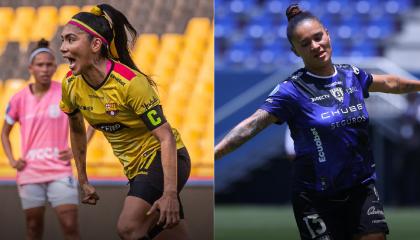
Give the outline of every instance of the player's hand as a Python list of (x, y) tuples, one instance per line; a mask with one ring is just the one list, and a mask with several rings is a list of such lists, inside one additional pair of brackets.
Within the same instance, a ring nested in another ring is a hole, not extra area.
[(155, 211), (159, 210), (160, 214), (159, 219), (157, 223), (157, 225), (166, 224), (162, 227), (165, 228), (172, 228), (178, 224), (180, 220), (179, 211), (179, 203), (176, 192), (164, 192), (164, 193), (161, 198), (154, 202), (153, 206), (151, 208), (147, 213), (147, 216), (151, 214)]
[(59, 159), (65, 161), (70, 161), (73, 157), (73, 153), (71, 148), (67, 148), (69, 149), (61, 150), (59, 153)]
[(17, 159), (19, 160), (15, 160), (11, 162), (11, 166), (17, 170), (17, 171), (21, 171), (25, 168), (26, 164), (26, 161), (22, 159)]
[(99, 197), (97, 193), (96, 194), (96, 189), (91, 185), (87, 183), (81, 185), (82, 191), (82, 203), (86, 204), (95, 205), (99, 199)]

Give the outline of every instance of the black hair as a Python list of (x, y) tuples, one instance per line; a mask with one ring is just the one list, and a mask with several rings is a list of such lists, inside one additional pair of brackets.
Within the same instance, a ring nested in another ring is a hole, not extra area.
[[(103, 15), (99, 16), (92, 13), (85, 12), (81, 12), (72, 17), (81, 21), (88, 25), (108, 41), (109, 45), (113, 39), (114, 41), (116, 50), (119, 58), (117, 60), (122, 63), (144, 75), (152, 86), (156, 87), (156, 83), (147, 75), (138, 68), (130, 56), (130, 50), (134, 45), (137, 38), (137, 32), (127, 19), (124, 14), (107, 4), (101, 4), (96, 6), (99, 8), (109, 17), (110, 21)], [(103, 44), (100, 53), (102, 57), (107, 58), (110, 46)], [(131, 43), (129, 47), (127, 34), (126, 29), (131, 37)], [(89, 34), (90, 41), (94, 37)]]
[(36, 46), (32, 50), (29, 56), (29, 60), (31, 65), (34, 59), (40, 52), (34, 54), (35, 51), (41, 48), (46, 48), (50, 50), (51, 51), (40, 51), (42, 52), (46, 52), (50, 53), (53, 58), (55, 59), (55, 57), (52, 51), (49, 47), (49, 41), (45, 40), (47, 39), (42, 38), (42, 39), (38, 41)]
[(291, 4), (286, 10), (286, 15), (288, 20), (287, 33), (287, 37), (289, 41), (292, 45), (293, 47), (292, 39), (293, 33), (298, 24), (305, 20), (310, 19), (314, 20), (318, 22), (322, 25), (321, 21), (315, 16), (310, 12), (301, 10), (298, 4)]
[(45, 40), (47, 39), (42, 38), (42, 39), (38, 41), (37, 45), (32, 51), (33, 53), (36, 49), (43, 48), (49, 48), (49, 41)]

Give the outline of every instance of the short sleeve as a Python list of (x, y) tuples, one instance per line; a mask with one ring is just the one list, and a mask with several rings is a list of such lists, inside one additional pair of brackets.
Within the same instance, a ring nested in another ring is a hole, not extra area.
[(69, 89), (69, 81), (74, 77), (69, 77), (71, 78), (67, 78), (62, 81), (62, 97), (60, 103), (60, 109), (65, 113), (69, 115), (76, 113), (78, 110), (78, 108), (72, 102), (70, 98)]
[(127, 104), (131, 107), (135, 114), (139, 116), (143, 121), (148, 129), (152, 130), (160, 126), (166, 122), (166, 119), (164, 115), (161, 107), (159, 98), (156, 92), (149, 82), (147, 78), (140, 75), (130, 81), (127, 94)]
[(19, 121), (19, 108), (20, 110), (19, 102), (16, 95), (12, 97), (7, 106), (6, 110), (6, 114), (5, 119), (8, 124), (12, 125)]
[(264, 103), (260, 107), (260, 109), (264, 110), (271, 114), (275, 116), (278, 120), (277, 124), (281, 124), (287, 121), (294, 116), (293, 103), (294, 102), (292, 97), (286, 86), (285, 82), (277, 85), (269, 95), (266, 99)]
[(142, 76), (139, 76), (132, 79), (128, 88), (127, 97), (127, 102), (129, 106), (133, 109), (136, 115), (141, 115), (150, 109), (158, 105), (160, 105), (160, 101), (156, 92), (146, 78)]
[(373, 79), (372, 75), (369, 73), (368, 73), (362, 69), (352, 66), (354, 74), (355, 74), (360, 84), (363, 91), (363, 96), (364, 98), (368, 98), (369, 96), (369, 88), (372, 83)]

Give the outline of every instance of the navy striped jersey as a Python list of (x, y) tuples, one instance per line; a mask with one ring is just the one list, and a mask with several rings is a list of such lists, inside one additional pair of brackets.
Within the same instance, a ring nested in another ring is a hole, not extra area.
[(372, 81), (372, 75), (360, 69), (350, 65), (342, 65), (334, 64), (335, 72), (332, 76), (323, 77), (312, 74), (305, 69), (300, 69), (294, 73), (287, 79), (276, 86), (260, 108), (277, 117), (279, 125), (285, 122), (289, 125), (294, 143), (296, 158), (293, 164), (293, 191), (312, 191), (328, 195), (376, 179), (375, 166), (368, 136), (368, 128), (369, 118), (364, 99), (369, 97), (368, 89)]

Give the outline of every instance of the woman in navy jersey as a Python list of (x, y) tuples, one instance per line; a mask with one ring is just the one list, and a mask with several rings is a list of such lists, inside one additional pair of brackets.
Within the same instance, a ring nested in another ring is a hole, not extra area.
[(296, 157), (293, 163), (292, 200), (295, 217), (300, 233), (301, 239), (341, 239), (374, 240), (385, 239), (385, 235), (389, 232), (380, 200), (374, 184), (376, 179), (375, 166), (369, 140), (368, 131), (369, 116), (363, 99), (369, 97), (369, 92), (402, 93), (420, 91), (420, 81), (406, 79), (391, 75), (372, 75), (354, 66), (343, 64), (332, 64), (332, 49), (329, 33), (317, 17), (308, 12), (301, 11), (298, 5), (290, 5), (286, 12), (288, 20), (287, 36), (291, 44), (291, 50), (303, 60), (305, 66), (294, 73), (286, 80), (278, 84), (258, 110), (231, 130), (215, 147), (215, 158), (218, 159), (234, 150), (273, 123), (279, 124), (288, 123), (295, 146)]

